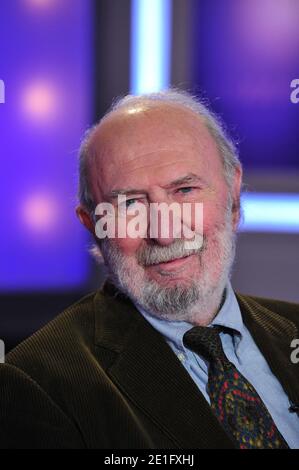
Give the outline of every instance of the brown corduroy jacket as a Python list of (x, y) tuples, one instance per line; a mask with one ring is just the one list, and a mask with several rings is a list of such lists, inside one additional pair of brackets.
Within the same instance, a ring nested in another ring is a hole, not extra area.
[[(90, 294), (68, 309), (45, 327), (20, 345), (6, 357), (6, 363), (0, 365), (0, 448), (93, 448), (116, 449), (162, 448), (167, 449), (207, 449), (234, 448), (234, 444), (222, 429), (199, 390), (162, 336), (149, 324), (128, 299), (106, 286), (103, 290)], [(292, 352), (291, 341), (299, 336), (299, 305), (284, 302), (245, 296), (237, 294), (244, 322), (284, 389), (292, 403), (299, 404), (299, 364), (293, 364), (290, 358)]]

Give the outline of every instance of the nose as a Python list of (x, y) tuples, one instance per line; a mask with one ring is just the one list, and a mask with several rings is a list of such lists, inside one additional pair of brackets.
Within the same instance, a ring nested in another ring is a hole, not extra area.
[(163, 202), (152, 202), (150, 205), (149, 215), (148, 234), (147, 233), (148, 238), (162, 246), (168, 246), (172, 244), (177, 238), (180, 238), (181, 228), (181, 217), (179, 212), (179, 208), (162, 201)]

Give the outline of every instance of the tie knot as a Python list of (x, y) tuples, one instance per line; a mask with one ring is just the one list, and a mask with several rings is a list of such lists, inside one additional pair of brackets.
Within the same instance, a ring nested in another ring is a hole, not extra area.
[(228, 360), (224, 353), (220, 337), (220, 327), (208, 327), (196, 326), (184, 333), (183, 341), (184, 345), (189, 349), (198, 354), (202, 356), (210, 362), (214, 362), (218, 359), (227, 364)]

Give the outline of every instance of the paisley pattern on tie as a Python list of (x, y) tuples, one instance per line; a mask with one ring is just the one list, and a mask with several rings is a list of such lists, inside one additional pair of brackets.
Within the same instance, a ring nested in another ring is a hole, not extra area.
[(209, 361), (208, 386), (207, 390), (210, 398), (212, 410), (227, 433), (237, 441), (240, 449), (287, 449), (288, 445), (279, 432), (270, 414), (255, 389), (227, 358), (224, 352), (219, 334), (221, 327), (206, 327), (196, 326), (184, 334), (183, 342), (187, 348), (202, 356)]

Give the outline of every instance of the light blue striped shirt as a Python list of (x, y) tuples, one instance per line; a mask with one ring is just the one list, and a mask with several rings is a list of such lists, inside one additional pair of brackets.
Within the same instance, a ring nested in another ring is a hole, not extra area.
[[(290, 413), (288, 409), (290, 404), (289, 400), (280, 383), (271, 371), (264, 357), (244, 324), (238, 302), (230, 283), (226, 286), (225, 300), (219, 312), (210, 325), (221, 325), (237, 331), (232, 335), (226, 332), (220, 334), (224, 352), (228, 358), (250, 383), (254, 386), (270, 413), (278, 429), (291, 449), (299, 449), (299, 418), (296, 413)], [(183, 336), (193, 325), (187, 322), (171, 321), (160, 319), (146, 312), (138, 307), (139, 310), (150, 324), (163, 335), (170, 346), (192, 378), (207, 401), (211, 403), (207, 392), (208, 372), (208, 364), (205, 359), (186, 348), (183, 344)]]

